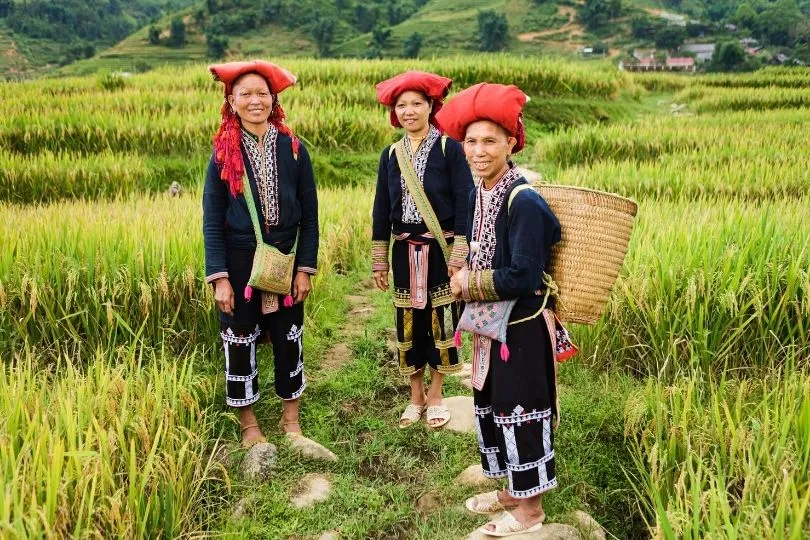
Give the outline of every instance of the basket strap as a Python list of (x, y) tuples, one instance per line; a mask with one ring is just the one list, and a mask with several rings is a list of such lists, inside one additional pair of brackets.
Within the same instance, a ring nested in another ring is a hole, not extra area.
[(507, 216), (510, 209), (513, 201), (517, 194), (522, 191), (526, 189), (531, 189), (531, 186), (527, 184), (520, 184), (512, 189), (508, 200), (507, 211)]
[[(245, 172), (243, 176), (243, 192), (256, 236), (257, 246), (265, 243), (261, 232), (261, 227), (259, 223), (258, 215), (251, 188), (248, 176)], [(300, 228), (296, 227), (296, 237), (290, 253), (291, 254), (296, 253), (300, 232)], [(272, 249), (276, 250), (278, 249), (268, 244), (267, 246)]]

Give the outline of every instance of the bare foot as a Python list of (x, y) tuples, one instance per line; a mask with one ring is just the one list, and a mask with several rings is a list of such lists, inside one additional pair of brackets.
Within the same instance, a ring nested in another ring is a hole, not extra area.
[(279, 426), (281, 430), (284, 434), (288, 434), (293, 433), (298, 434), (302, 434), (302, 430), (299, 422), (297, 419), (293, 420), (292, 419), (288, 420), (282, 417)]
[[(545, 520), (545, 514), (540, 505), (536, 503), (531, 503), (524, 499), (518, 499), (511, 496), (507, 490), (503, 490), (498, 493), (498, 501), (505, 507), (510, 508), (509, 513), (527, 529)], [(484, 527), (490, 531), (494, 531), (495, 527), (492, 523), (488, 523)]]

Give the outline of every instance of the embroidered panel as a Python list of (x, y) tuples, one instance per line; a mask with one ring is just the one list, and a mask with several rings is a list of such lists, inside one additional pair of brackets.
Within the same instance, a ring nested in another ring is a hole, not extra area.
[(519, 177), (516, 167), (510, 167), (506, 173), (492, 189), (490, 193), (486, 193), (482, 182), (477, 188), (476, 199), (473, 217), (473, 228), (470, 248), (471, 270), (477, 270), (491, 269), (497, 242), (495, 231), (495, 225), (498, 214), (505, 201), (507, 191), (510, 187)]
[[(427, 164), (429, 154), (433, 146), (440, 137), (438, 129), (431, 125), (428, 134), (424, 143), (420, 145), (414, 154), (407, 136), (404, 139), (405, 143), (404, 145), (409, 160), (413, 165), (415, 172), (420, 184), (424, 185), (424, 176)], [(400, 180), (402, 195), (402, 223), (418, 224), (424, 221), (417, 207), (412, 195), (407, 188), (404, 177), (401, 175)]]
[(247, 151), (248, 159), (259, 193), (260, 204), (264, 220), (265, 226), (277, 226), (279, 222), (278, 167), (276, 150), (277, 146), (278, 131), (272, 124), (263, 138), (263, 146), (250, 134), (243, 132), (242, 141)]

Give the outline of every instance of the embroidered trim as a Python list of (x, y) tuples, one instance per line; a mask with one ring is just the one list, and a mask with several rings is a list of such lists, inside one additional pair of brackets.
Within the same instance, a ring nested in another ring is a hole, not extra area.
[(499, 450), (497, 446), (495, 447), (480, 447), (479, 445), (479, 450), (481, 454), (495, 454), (499, 453)]
[(471, 242), (477, 242), (477, 249), (473, 250), (470, 267), (473, 270), (491, 269), (497, 243), (495, 227), (497, 217), (505, 200), (507, 192), (514, 182), (520, 178), (517, 168), (510, 164), (509, 169), (493, 188), (489, 194), (488, 201), (485, 201), (483, 181), (477, 188), (473, 218), (473, 225)]
[(289, 398), (281, 398), (285, 401), (289, 401), (297, 399), (301, 396), (306, 388), (306, 380), (302, 378), (303, 379), (301, 388), (300, 389), (293, 393), (291, 397)]
[[(452, 365), (446, 366), (440, 366), (434, 370), (441, 374), (446, 375), (452, 375), (460, 372), (464, 368), (461, 362)], [(441, 349), (446, 352), (453, 346), (445, 348), (447, 349)]]
[(484, 469), (483, 472), (484, 476), (488, 478), (494, 479), (503, 478), (508, 476), (508, 471), (506, 470), (500, 470), (492, 472), (490, 472)]
[(409, 289), (399, 288), (395, 288), (393, 295), (393, 303), (395, 307), (400, 308), (411, 308), (411, 294)]
[(373, 240), (371, 244), (371, 251), (372, 271), (388, 271), (390, 267), (388, 258), (389, 256), (389, 241), (383, 240)]
[(552, 413), (550, 408), (542, 411), (533, 410), (531, 413), (514, 413), (508, 416), (502, 415), (494, 415), (494, 421), (496, 425), (505, 426), (517, 424), (519, 425), (524, 422), (532, 420), (537, 420), (550, 418)]
[(545, 492), (557, 487), (557, 479), (555, 478), (548, 482), (532, 489), (523, 491), (517, 491), (510, 488), (508, 491), (511, 496), (515, 498), (529, 498), (541, 493)]
[(243, 129), (242, 139), (259, 193), (260, 204), (266, 227), (278, 225), (279, 221), (278, 171), (276, 150), (277, 144), (278, 130), (271, 124), (263, 138), (264, 148), (260, 147), (258, 141)]
[(462, 267), (465, 265), (469, 252), (469, 246), (466, 237), (462, 235), (455, 236), (450, 256), (447, 263), (448, 266), (458, 267)]
[(244, 381), (244, 382), (252, 380), (258, 375), (258, 370), (254, 370), (250, 375), (245, 376), (235, 375), (231, 375), (226, 372), (226, 380), (229, 381)]
[(302, 360), (301, 362), (299, 359), (299, 362), (295, 370), (289, 373), (291, 378), (296, 376), (304, 369), (304, 365)]
[(235, 399), (226, 397), (226, 405), (234, 407), (243, 407), (255, 403), (260, 398), (260, 393), (256, 392), (251, 398), (241, 399)]
[(210, 275), (206, 277), (206, 283), (211, 283), (221, 278), (229, 278), (229, 274), (226, 270), (222, 272), (218, 272)]
[(534, 462), (525, 464), (520, 464), (514, 465), (507, 462), (507, 469), (511, 472), (519, 472), (528, 470), (536, 468), (546, 463), (554, 458), (554, 452), (552, 451), (551, 453), (545, 456)]
[(297, 271), (313, 275), (317, 274), (317, 269), (312, 267), (303, 266), (299, 266), (298, 268), (297, 266)]
[[(413, 165), (413, 167), (420, 184), (424, 185), (424, 176), (427, 164), (429, 154), (433, 146), (440, 137), (438, 129), (434, 126), (430, 125), (428, 134), (424, 142), (420, 145), (415, 154), (411, 148), (410, 142), (406, 135), (404, 139), (405, 143), (404, 146), (409, 160)], [(407, 188), (404, 177), (401, 173), (400, 180), (402, 195), (402, 223), (417, 224), (424, 221), (417, 207), (412, 195)]]
[(229, 328), (224, 332), (220, 332), (221, 337), (224, 341), (228, 343), (241, 344), (250, 344), (256, 341), (260, 335), (261, 331), (258, 325), (256, 325), (254, 333), (248, 336), (236, 336), (231, 328)]
[(435, 308), (451, 304), (456, 301), (454, 296), (453, 296), (449, 281), (432, 288), (429, 292), (432, 307)]
[(476, 406), (474, 406), (474, 414), (478, 416), (484, 416), (488, 414), (491, 414), (493, 410), (491, 406), (480, 408)]

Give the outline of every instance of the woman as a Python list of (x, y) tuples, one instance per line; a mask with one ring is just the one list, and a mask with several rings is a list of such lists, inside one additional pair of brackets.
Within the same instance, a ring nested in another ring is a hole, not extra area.
[[(238, 409), (243, 446), (248, 447), (265, 440), (252, 407), (260, 397), (256, 346), (260, 339), (272, 341), (275, 366), (275, 391), (283, 401), (280, 429), (286, 434), (301, 433), (299, 421), (299, 399), (306, 386), (303, 368), (302, 338), (305, 300), (311, 289), (310, 276), (316, 272), (318, 244), (318, 204), (312, 166), (306, 149), (284, 123), (285, 114), (278, 101), (278, 94), (296, 82), (296, 76), (269, 61), (223, 63), (209, 67), (215, 79), (224, 83), (226, 100), (222, 108), (222, 121), (214, 140), (214, 152), (208, 167), (203, 196), (203, 228), (205, 249), (206, 281), (214, 285), (225, 355), (226, 403)], [(265, 292), (254, 294), (248, 284), (259, 234), (263, 242), (287, 254), (295, 250), (295, 277), (290, 276), (292, 296), (282, 300), (278, 295)], [(245, 175), (251, 191), (246, 201), (243, 179)], [(247, 201), (254, 202), (255, 216), (251, 216)]]
[[(405, 427), (419, 420), (426, 407), (426, 424), (436, 429), (451, 420), (449, 410), (441, 403), (444, 375), (458, 372), (462, 368), (452, 339), (453, 329), (458, 319), (458, 305), (450, 292), (449, 277), (464, 265), (468, 249), (465, 236), (467, 200), (472, 187), (472, 177), (459, 144), (443, 136), (435, 118), (451, 85), (451, 80), (431, 73), (410, 71), (379, 83), (376, 88), (379, 102), (389, 108), (391, 125), (405, 128), (405, 136), (398, 142), (384, 149), (381, 154), (373, 213), (372, 268), (377, 288), (388, 290), (389, 240), (394, 237), (391, 259), (394, 276), (394, 298), (400, 373), (410, 378), (411, 398), (400, 419), (399, 427)], [(426, 395), (424, 387), (424, 366), (432, 368), (431, 383)]]
[(521, 113), (527, 98), (517, 87), (483, 83), (462, 91), (439, 113), (438, 119), (451, 136), (462, 141), (467, 160), (481, 180), (469, 199), (470, 217), (466, 231), (471, 247), (469, 266), (452, 276), (451, 286), (454, 296), (468, 302), (461, 320), (464, 327), (468, 309), (511, 306), (511, 314), (505, 309), (505, 341), (498, 348), (474, 326), (473, 369), (474, 398), (480, 455), (485, 475), (492, 478), (508, 477), (508, 489), (486, 493), (466, 500), (466, 507), (474, 513), (487, 514), (507, 509), (500, 517), (481, 528), (482, 533), (493, 536), (506, 536), (539, 529), (545, 517), (541, 504), (541, 494), (557, 485), (555, 474), (552, 427), (553, 417), (557, 415), (554, 355), (546, 318), (550, 313), (549, 280), (542, 278), (549, 264), (551, 248), (560, 238), (559, 223), (547, 204), (534, 190), (530, 189), (509, 157), (524, 148), (525, 134)]

